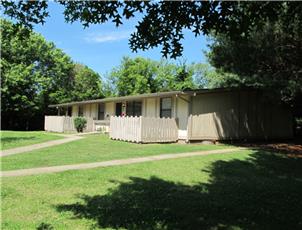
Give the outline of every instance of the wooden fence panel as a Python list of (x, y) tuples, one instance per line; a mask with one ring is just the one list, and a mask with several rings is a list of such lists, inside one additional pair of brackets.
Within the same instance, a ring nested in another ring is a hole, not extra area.
[[(45, 118), (44, 127), (45, 131), (56, 132), (75, 132), (76, 130), (74, 126), (74, 118), (76, 117), (62, 116), (45, 116)], [(93, 119), (89, 117), (85, 117), (87, 121), (86, 128), (82, 131), (87, 132), (91, 132), (95, 130), (94, 120)]]
[(188, 119), (188, 128), (187, 126), (188, 134), (188, 139), (191, 140), (216, 139), (220, 139), (218, 138), (223, 135), (223, 131), (221, 130), (221, 126), (220, 122), (215, 119), (216, 118), (215, 113), (209, 113), (205, 114), (195, 115), (190, 115)]
[(151, 143), (152, 142), (173, 142), (177, 141), (178, 137), (178, 130), (177, 125), (175, 119), (171, 118), (159, 118), (137, 117), (122, 117), (112, 116), (110, 119), (110, 138), (114, 139), (135, 142)]
[(141, 142), (140, 133), (140, 117), (124, 117), (112, 116), (110, 119), (110, 126), (109, 130), (110, 138), (113, 139), (128, 141), (137, 142)]
[(74, 117), (65, 117), (64, 122), (64, 132), (71, 132), (76, 131), (75, 127), (74, 126)]
[(154, 118), (142, 117), (142, 142), (176, 142), (178, 139), (178, 128), (176, 122), (174, 118)]
[(64, 131), (63, 127), (64, 129), (63, 123), (64, 125), (64, 116), (45, 116), (44, 126), (44, 130), (46, 131), (55, 132), (62, 132)]

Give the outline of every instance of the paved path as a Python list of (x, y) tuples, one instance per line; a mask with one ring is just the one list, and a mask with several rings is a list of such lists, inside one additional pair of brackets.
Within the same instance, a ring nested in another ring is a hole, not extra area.
[(64, 139), (55, 140), (51, 141), (44, 142), (26, 146), (23, 146), (11, 149), (0, 151), (0, 157), (2, 157), (16, 154), (23, 153), (39, 149), (49, 147), (66, 143), (84, 138), (82, 136), (99, 133), (100, 132), (89, 132), (87, 133), (79, 133), (70, 135), (66, 134), (57, 134), (57, 135), (65, 137)]
[(82, 137), (75, 135), (69, 135), (69, 136), (63, 139), (56, 140), (44, 142), (36, 144), (25, 146), (15, 148), (1, 151), (0, 156), (2, 157), (17, 154), (23, 153), (39, 149), (49, 147), (66, 143), (77, 140), (82, 139)]
[(90, 168), (105, 167), (132, 164), (146, 162), (163, 160), (168, 159), (173, 159), (189, 157), (206, 155), (215, 154), (222, 154), (230, 153), (241, 150), (245, 149), (247, 148), (229, 148), (227, 149), (213, 150), (207, 151), (193, 152), (173, 154), (166, 154), (153, 156), (124, 159), (107, 161), (90, 163), (86, 163), (70, 165), (54, 166), (50, 167), (46, 167), (26, 169), (17, 170), (3, 171), (1, 173), (1, 177), (10, 177), (23, 176), (41, 174), (60, 172), (71, 170), (92, 169)]

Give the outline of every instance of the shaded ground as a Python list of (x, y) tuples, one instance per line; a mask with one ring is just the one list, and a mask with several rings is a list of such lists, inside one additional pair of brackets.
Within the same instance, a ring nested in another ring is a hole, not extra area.
[(302, 158), (302, 137), (292, 140), (284, 141), (264, 142), (244, 143), (237, 143), (237, 145), (244, 147), (254, 148), (258, 148), (273, 152), (282, 153), (292, 157), (298, 157)]
[(10, 149), (23, 146), (26, 146), (43, 142), (47, 141), (60, 139), (63, 138), (62, 136), (44, 132), (45, 131), (2, 131), (0, 132), (1, 142), (1, 149), (3, 150)]
[(5, 150), (2, 150), (0, 156), (5, 157), (17, 154), (22, 154), (33, 151), (38, 150), (49, 147), (51, 147), (67, 143), (81, 139), (81, 136), (71, 135), (63, 139), (46, 141), (46, 139), (44, 142), (40, 143), (33, 144), (25, 146), (18, 147)]
[(107, 194), (93, 195), (83, 194), (79, 196), (82, 201), (74, 203), (62, 203), (56, 207), (58, 212), (73, 212), (74, 218), (96, 220), (96, 228), (149, 229), (169, 229), (173, 230), (180, 229), (279, 229), (302, 229), (302, 159), (297, 157), (288, 157), (287, 155), (270, 153), (259, 149), (247, 160), (234, 159), (229, 161), (220, 160), (213, 162), (210, 167), (198, 169), (203, 173), (209, 173), (211, 179), (207, 182), (199, 182), (192, 185), (168, 180), (155, 176), (149, 178), (131, 177), (130, 182), (116, 181), (117, 186), (111, 189)]

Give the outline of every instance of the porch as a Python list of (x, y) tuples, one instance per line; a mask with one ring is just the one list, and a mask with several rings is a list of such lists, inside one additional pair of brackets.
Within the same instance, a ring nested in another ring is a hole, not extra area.
[[(153, 143), (172, 142), (176, 142), (179, 138), (178, 133), (178, 129), (177, 120), (174, 118), (157, 118), (138, 116), (140, 117), (124, 116), (111, 116), (109, 120), (94, 120), (90, 117), (85, 117), (87, 121), (86, 128), (82, 131), (86, 132), (101, 131), (99, 132), (109, 133), (111, 139), (127, 141), (131, 142), (144, 143)], [(71, 132), (76, 132), (74, 125), (74, 117), (66, 116), (45, 116), (45, 131), (66, 133)]]
[[(76, 117), (66, 116), (45, 116), (44, 123), (44, 129), (45, 131), (54, 132), (66, 133), (71, 132), (76, 132), (76, 130), (74, 126), (74, 118)], [(87, 121), (86, 128), (82, 131), (85, 132), (92, 132), (96, 131), (109, 132), (109, 120), (94, 120), (93, 118), (89, 117), (85, 117)]]

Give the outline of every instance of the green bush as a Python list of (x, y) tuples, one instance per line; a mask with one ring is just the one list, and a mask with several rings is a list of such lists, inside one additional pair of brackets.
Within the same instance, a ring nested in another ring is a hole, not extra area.
[(77, 131), (78, 132), (83, 132), (83, 130), (86, 126), (87, 120), (83, 117), (76, 117), (74, 120), (74, 124)]

